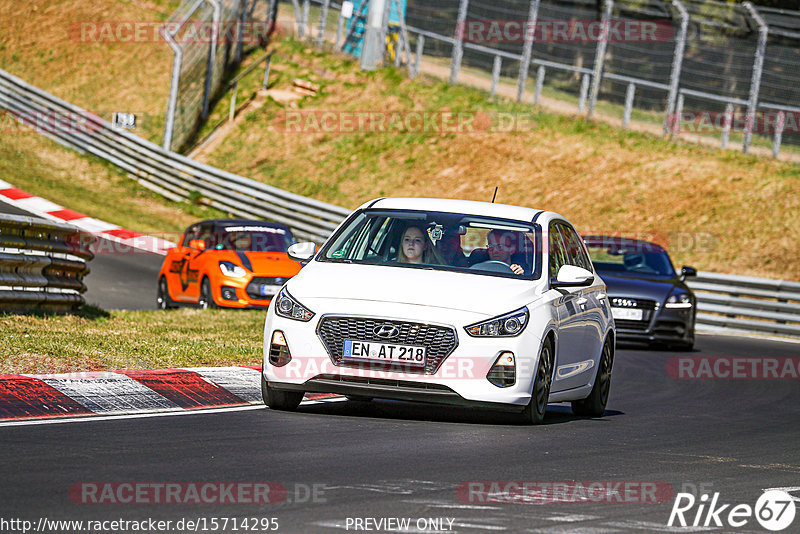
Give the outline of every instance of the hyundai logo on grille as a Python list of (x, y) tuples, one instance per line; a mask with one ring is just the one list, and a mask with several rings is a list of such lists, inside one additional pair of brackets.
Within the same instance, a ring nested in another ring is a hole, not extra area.
[(611, 300), (612, 306), (617, 307), (637, 307), (637, 303), (635, 300), (624, 298), (612, 298)]
[(374, 335), (380, 338), (385, 339), (392, 339), (398, 337), (400, 333), (400, 329), (396, 326), (391, 324), (386, 323), (381, 325), (376, 326), (373, 330)]

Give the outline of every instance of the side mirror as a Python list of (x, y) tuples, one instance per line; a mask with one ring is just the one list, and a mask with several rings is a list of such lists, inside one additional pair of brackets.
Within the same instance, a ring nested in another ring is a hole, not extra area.
[(195, 239), (190, 241), (189, 242), (189, 247), (196, 250), (203, 251), (206, 249), (206, 244), (204, 240), (202, 239)]
[(563, 265), (559, 270), (555, 279), (551, 279), (550, 284), (552, 288), (561, 287), (578, 287), (591, 285), (594, 281), (594, 275), (589, 271), (583, 268), (571, 265)]
[(304, 264), (310, 261), (313, 257), (316, 251), (316, 245), (312, 242), (299, 242), (301, 243), (296, 243), (287, 248), (287, 252), (290, 259)]
[(691, 277), (697, 276), (697, 270), (694, 268), (690, 266), (683, 266), (681, 272), (681, 274), (682, 278)]

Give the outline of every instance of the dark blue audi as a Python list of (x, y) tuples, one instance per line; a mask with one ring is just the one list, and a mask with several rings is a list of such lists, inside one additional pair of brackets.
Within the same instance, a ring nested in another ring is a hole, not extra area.
[(685, 266), (677, 273), (666, 250), (657, 244), (640, 240), (608, 236), (585, 236), (584, 240), (596, 271), (606, 283), (608, 296), (620, 341), (641, 342), (668, 346), (690, 351), (694, 345), (695, 332), (696, 298), (685, 282), (686, 277), (697, 275), (693, 267)]

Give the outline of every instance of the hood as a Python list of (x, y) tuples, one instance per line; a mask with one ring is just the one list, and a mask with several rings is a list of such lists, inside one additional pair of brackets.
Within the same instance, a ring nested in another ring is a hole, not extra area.
[(607, 294), (611, 297), (618, 296), (654, 300), (663, 304), (674, 287), (685, 287), (679, 278), (675, 277), (620, 276), (616, 276), (612, 274), (599, 272), (600, 275), (607, 286)]
[(259, 252), (249, 251), (245, 252), (225, 251), (214, 251), (214, 259), (220, 261), (229, 261), (243, 267), (256, 276), (276, 276), (291, 277), (301, 270), (301, 265), (297, 262), (288, 258), (288, 253), (276, 252)]
[(331, 299), (375, 301), (426, 306), (480, 313), (490, 317), (512, 311), (535, 300), (540, 293), (538, 281), (527, 280), (461, 273), (389, 266), (361, 265), (319, 262), (315, 261), (305, 267), (287, 286), (289, 292), (301, 302), (316, 299)]

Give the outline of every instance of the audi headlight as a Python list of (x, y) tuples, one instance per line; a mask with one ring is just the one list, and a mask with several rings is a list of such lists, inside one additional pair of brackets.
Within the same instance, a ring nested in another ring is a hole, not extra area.
[(668, 298), (665, 304), (665, 308), (670, 308), (674, 309), (679, 308), (691, 308), (693, 305), (691, 300), (691, 296), (685, 292), (673, 292)]
[(285, 288), (281, 289), (281, 290), (276, 298), (275, 310), (276, 314), (282, 317), (306, 322), (312, 319), (315, 314), (294, 299)]
[(524, 329), (528, 322), (529, 314), (527, 307), (522, 308), (501, 316), (467, 326), (465, 328), (466, 332), (473, 337), (513, 337), (519, 335)]
[(240, 278), (245, 277), (247, 273), (246, 273), (245, 269), (229, 261), (219, 261), (219, 267), (223, 275), (234, 278)]

